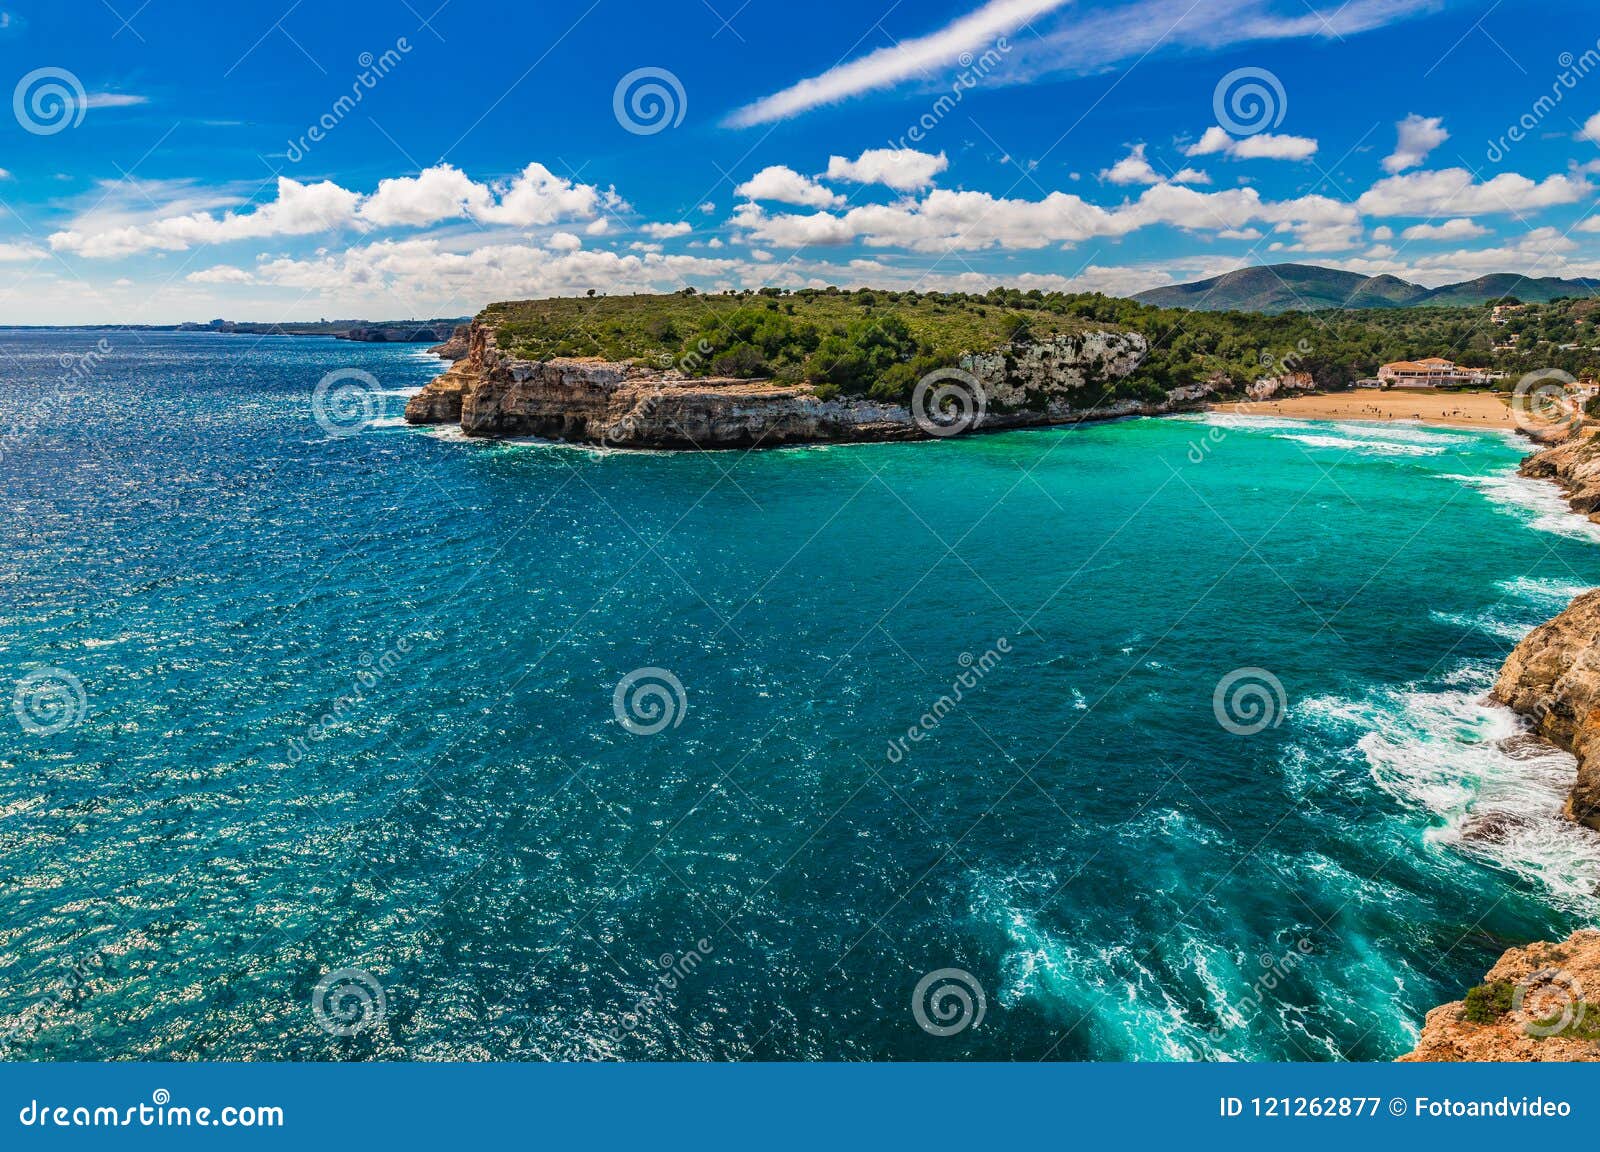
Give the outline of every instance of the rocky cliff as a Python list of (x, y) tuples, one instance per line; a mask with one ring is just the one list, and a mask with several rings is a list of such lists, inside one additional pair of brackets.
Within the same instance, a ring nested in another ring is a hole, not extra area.
[(1522, 476), (1555, 481), (1566, 493), (1572, 508), (1594, 520), (1600, 520), (1600, 441), (1594, 429), (1585, 430), (1525, 459), (1520, 470)]
[[(1531, 721), (1537, 734), (1574, 754), (1578, 762), (1576, 781), (1566, 808), (1570, 818), (1600, 831), (1600, 590), (1579, 595), (1561, 614), (1534, 630), (1517, 645), (1504, 664), (1493, 695)], [(1587, 432), (1526, 458), (1520, 470), (1524, 476), (1554, 480), (1566, 491), (1573, 509), (1600, 521), (1600, 441)]]
[(457, 361), (466, 358), (469, 352), (470, 322), (455, 326), (448, 339), (427, 349), (428, 352), (448, 360)]
[(1600, 831), (1600, 590), (1579, 595), (1559, 616), (1535, 629), (1518, 644), (1505, 663), (1494, 689), (1494, 696), (1531, 720), (1538, 735), (1573, 753), (1578, 762), (1577, 777), (1566, 808), (1570, 818)]
[(475, 320), (466, 337), (466, 356), (407, 403), (406, 418), (411, 423), (459, 422), (466, 435), (484, 437), (534, 436), (631, 448), (725, 448), (810, 442), (918, 439), (954, 430), (991, 430), (1163, 412), (1198, 406), (1210, 390), (1200, 386), (1172, 391), (1157, 401), (1104, 402), (1105, 386), (1132, 372), (1145, 352), (1145, 338), (1133, 332), (1096, 331), (965, 354), (924, 392), (921, 407), (861, 398), (820, 396), (810, 385), (687, 376), (679, 372), (607, 360), (564, 358), (529, 360), (509, 356), (498, 347), (493, 326)]
[[(1600, 932), (1580, 931), (1561, 944), (1540, 942), (1509, 950), (1465, 1000), (1430, 1010), (1415, 1051), (1400, 1059), (1416, 1061), (1600, 1061), (1600, 1003), (1587, 1004), (1584, 989), (1600, 1001)], [(1561, 614), (1527, 634), (1506, 659), (1492, 695), (1531, 721), (1536, 734), (1575, 754), (1578, 772), (1565, 809), (1569, 818), (1600, 831), (1600, 589), (1577, 596)], [(1520, 470), (1525, 476), (1556, 481), (1566, 492), (1574, 510), (1600, 522), (1600, 440), (1587, 428), (1525, 459)]]
[(1577, 931), (1563, 943), (1540, 942), (1508, 950), (1486, 975), (1485, 983), (1469, 991), (1466, 998), (1429, 1011), (1415, 1049), (1399, 1059), (1410, 1062), (1515, 1061), (1600, 1061), (1600, 1001), (1600, 966), (1600, 931)]

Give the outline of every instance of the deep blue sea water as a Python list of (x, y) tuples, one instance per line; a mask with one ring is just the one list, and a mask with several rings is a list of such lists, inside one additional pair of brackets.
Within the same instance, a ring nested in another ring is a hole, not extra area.
[[(1595, 917), (1600, 840), (1556, 818), (1572, 762), (1520, 739), (1515, 719), (1481, 700), (1514, 640), (1600, 578), (1600, 542), (1551, 490), (1512, 475), (1522, 448), (1497, 433), (1210, 418), (1143, 420), (926, 443), (710, 454), (616, 454), (534, 443), (490, 444), (401, 424), (404, 396), (439, 370), (419, 349), (310, 339), (116, 333), (86, 362), (99, 334), (0, 331), (0, 591), (0, 1026), (11, 1058), (1387, 1059), (1408, 1048), (1426, 1009), (1461, 994), (1508, 944), (1563, 934)], [(324, 973), (362, 969), (383, 989), (382, 1021), (348, 1038), (322, 1028), (311, 1003)], [(951, 967), (983, 989), (984, 1019), (952, 1036), (930, 1035), (911, 1011), (919, 979)], [(312, 417), (316, 381), (347, 367), (380, 381), (382, 414), (353, 435), (331, 436)], [(666, 694), (623, 699), (622, 715), (648, 735), (618, 720), (617, 685), (639, 669)]]

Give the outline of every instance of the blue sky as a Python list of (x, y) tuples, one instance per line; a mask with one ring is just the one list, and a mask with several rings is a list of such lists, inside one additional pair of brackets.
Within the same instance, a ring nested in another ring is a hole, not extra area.
[(72, 4), (0, 2), (0, 48), (13, 98), (0, 179), (0, 323), (467, 315), (494, 299), (574, 293), (823, 284), (983, 290), (995, 284), (1125, 293), (1257, 263), (1304, 261), (1438, 284), (1491, 271), (1600, 276), (1600, 11), (1584, 3), (1467, 3), (1450, 0), (1076, 0), (818, 0), (802, 5), (774, 0), (580, 0), (521, 5), (454, 0), (201, 4), (185, 0), (83, 0)]

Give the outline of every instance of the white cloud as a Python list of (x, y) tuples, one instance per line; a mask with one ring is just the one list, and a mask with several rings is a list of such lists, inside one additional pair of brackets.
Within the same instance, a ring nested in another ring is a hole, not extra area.
[(449, 164), (426, 169), (416, 176), (384, 179), (369, 196), (330, 183), (303, 184), (288, 177), (278, 178), (276, 198), (248, 212), (203, 210), (136, 220), (90, 217), (50, 236), (52, 249), (93, 258), (115, 258), (153, 250), (182, 251), (197, 245), (357, 229), (424, 226), (450, 220), (471, 219), (480, 223), (524, 227), (590, 219), (604, 209), (626, 208), (614, 192), (557, 177), (541, 164), (530, 163), (512, 180), (491, 185), (477, 183)]
[(791, 118), (814, 108), (905, 83), (932, 81), (939, 90), (948, 91), (961, 71), (960, 53), (993, 51), (1001, 61), (985, 74), (981, 83), (1016, 84), (1051, 75), (1080, 75), (1105, 71), (1118, 62), (1139, 59), (1155, 51), (1220, 50), (1235, 44), (1308, 37), (1343, 38), (1439, 9), (1441, 0), (1324, 0), (1321, 9), (1295, 0), (1137, 0), (1091, 8), (1070, 5), (1067, 0), (990, 0), (977, 9), (926, 35), (905, 39), (829, 69), (737, 110), (727, 121), (734, 126), (748, 126)]
[(1203, 172), (1190, 168), (1185, 168), (1169, 176), (1161, 175), (1148, 161), (1145, 154), (1146, 144), (1138, 143), (1131, 147), (1129, 154), (1099, 174), (1101, 179), (1109, 183), (1120, 185), (1140, 184), (1145, 185), (1167, 182), (1209, 184), (1211, 179)]
[(1185, 155), (1191, 157), (1220, 154), (1237, 159), (1267, 159), (1304, 160), (1315, 154), (1319, 145), (1315, 139), (1299, 136), (1262, 133), (1235, 139), (1219, 126), (1212, 125), (1198, 141), (1185, 149)]
[(693, 229), (687, 222), (678, 222), (674, 223), (648, 223), (642, 226), (640, 231), (649, 236), (656, 239), (665, 239), (690, 234)]
[(1579, 133), (1579, 138), (1600, 144), (1600, 113), (1596, 113), (1586, 121)]
[(868, 149), (853, 161), (841, 156), (831, 156), (826, 173), (827, 178), (865, 184), (881, 184), (897, 191), (915, 191), (931, 186), (935, 175), (948, 168), (948, 159), (942, 151), (936, 155), (903, 148), (899, 149)]
[(185, 278), (190, 283), (219, 285), (228, 284), (248, 284), (254, 282), (254, 278), (248, 271), (232, 266), (218, 265), (210, 268), (189, 273)]
[(1489, 230), (1468, 218), (1455, 218), (1439, 224), (1420, 224), (1405, 228), (1401, 234), (1402, 239), (1409, 241), (1417, 240), (1428, 241), (1462, 240), (1487, 235)]
[(441, 165), (421, 171), (417, 176), (386, 179), (380, 181), (375, 192), (361, 204), (358, 213), (360, 219), (377, 227), (422, 226), (444, 220), (460, 218), (482, 211), (490, 202), (490, 193), (487, 187), (472, 180), (453, 165)]
[(1018, 30), (1030, 20), (1064, 6), (1070, 0), (989, 0), (987, 4), (926, 36), (905, 39), (799, 83), (738, 110), (729, 119), (730, 125), (743, 127), (785, 119), (818, 106), (835, 103), (860, 93), (888, 87), (911, 77), (947, 71), (963, 51), (983, 51), (998, 37)]
[(44, 250), (32, 244), (0, 242), (0, 263), (15, 263), (46, 258), (49, 254)]
[(132, 224), (89, 232), (71, 229), (52, 234), (48, 239), (52, 249), (93, 258), (113, 258), (151, 250), (181, 251), (195, 245), (278, 236), (307, 235), (353, 225), (360, 196), (327, 181), (306, 185), (287, 177), (278, 177), (276, 199), (248, 213), (229, 211), (219, 215), (203, 211), (161, 218), (147, 224)]
[(575, 251), (582, 248), (582, 239), (571, 232), (559, 231), (554, 233), (546, 239), (546, 247), (554, 251), (566, 252)]
[(149, 100), (147, 96), (125, 93), (115, 93), (102, 92), (87, 94), (83, 106), (88, 109), (128, 107), (147, 104)]
[(1397, 123), (1397, 144), (1395, 152), (1384, 159), (1382, 165), (1385, 171), (1394, 174), (1422, 164), (1430, 152), (1449, 138), (1449, 133), (1442, 127), (1442, 117), (1423, 117), (1413, 113)]
[(870, 247), (897, 247), (926, 252), (987, 249), (1028, 250), (1054, 245), (1069, 245), (1097, 237), (1116, 238), (1148, 226), (1165, 225), (1191, 231), (1242, 230), (1253, 223), (1264, 223), (1293, 236), (1300, 251), (1348, 250), (1360, 240), (1360, 217), (1352, 205), (1326, 197), (1310, 196), (1286, 202), (1265, 202), (1256, 190), (1247, 188), (1211, 193), (1165, 182), (1149, 187), (1134, 201), (1109, 209), (1056, 190), (1039, 201), (996, 197), (984, 192), (934, 189), (921, 199), (859, 206), (839, 215), (823, 212), (772, 216), (755, 203), (739, 206), (729, 224), (747, 231), (753, 239), (781, 247), (844, 244), (859, 241)]
[(1480, 184), (1466, 168), (1406, 173), (1382, 179), (1357, 200), (1362, 212), (1377, 216), (1469, 216), (1492, 213), (1521, 213), (1552, 206), (1575, 203), (1594, 190), (1592, 186), (1580, 176), (1553, 175), (1540, 182), (1508, 171)]
[(746, 199), (772, 201), (807, 207), (836, 207), (844, 204), (844, 198), (811, 178), (783, 165), (772, 165), (763, 169), (735, 189), (735, 194)]

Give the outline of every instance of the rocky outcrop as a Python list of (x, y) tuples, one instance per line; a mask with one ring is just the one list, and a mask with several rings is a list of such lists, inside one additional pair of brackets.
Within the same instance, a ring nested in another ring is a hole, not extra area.
[[(1529, 719), (1538, 735), (1573, 753), (1577, 760), (1577, 777), (1567, 805), (1567, 815), (1586, 826), (1600, 831), (1600, 590), (1577, 596), (1561, 614), (1526, 635), (1505, 662), (1493, 692), (1495, 697)], [(1591, 429), (1586, 429), (1525, 459), (1519, 471), (1527, 477), (1553, 480), (1565, 490), (1573, 510), (1600, 522), (1600, 441)]]
[(404, 415), (409, 424), (439, 424), (460, 422), (462, 416), (463, 394), (474, 379), (473, 375), (459, 362), (448, 371), (434, 379), (407, 402)]
[(1485, 984), (1470, 991), (1465, 999), (1429, 1011), (1415, 1049), (1399, 1059), (1410, 1062), (1513, 1061), (1600, 1061), (1600, 931), (1577, 931), (1563, 943), (1540, 942), (1508, 950), (1486, 975)]
[(465, 323), (456, 326), (448, 339), (427, 349), (429, 353), (451, 361), (458, 361), (466, 358), (470, 349), (469, 339), (470, 325)]
[(1315, 379), (1308, 373), (1284, 373), (1278, 376), (1261, 378), (1247, 385), (1245, 389), (1246, 395), (1253, 400), (1262, 400), (1271, 398), (1286, 390), (1307, 391), (1316, 389)]
[(811, 442), (905, 440), (940, 434), (947, 428), (992, 430), (1139, 414), (1157, 414), (1199, 405), (1211, 391), (1201, 386), (1175, 390), (1154, 402), (1128, 400), (1101, 404), (1104, 385), (1131, 372), (1145, 352), (1145, 338), (1135, 333), (1089, 332), (966, 355), (926, 392), (931, 398), (947, 385), (949, 406), (934, 420), (906, 405), (867, 399), (819, 396), (810, 385), (717, 378), (695, 378), (632, 364), (592, 359), (525, 360), (501, 351), (491, 325), (474, 321), (467, 335), (467, 355), (409, 402), (405, 418), (412, 423), (459, 422), (466, 435), (481, 437), (533, 436), (630, 448), (727, 448)]
[(1520, 469), (1521, 474), (1532, 478), (1553, 480), (1567, 493), (1572, 509), (1600, 522), (1600, 440), (1593, 429), (1586, 429), (1524, 460)]
[(1580, 823), (1600, 831), (1600, 590), (1579, 595), (1559, 616), (1535, 629), (1518, 644), (1504, 664), (1494, 690), (1495, 697), (1531, 720), (1538, 735), (1573, 753), (1578, 762), (1577, 778), (1567, 806), (1567, 814)]
[(352, 326), (336, 334), (337, 338), (360, 342), (434, 343), (440, 340), (443, 333), (451, 332), (456, 322), (445, 320), (412, 321)]

